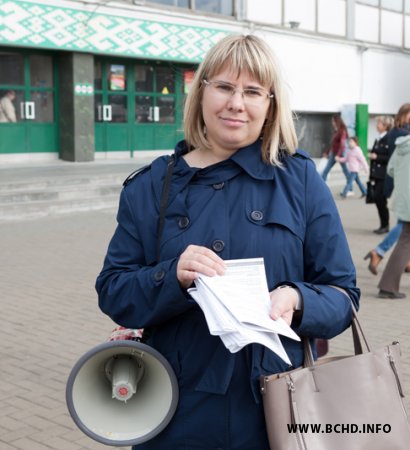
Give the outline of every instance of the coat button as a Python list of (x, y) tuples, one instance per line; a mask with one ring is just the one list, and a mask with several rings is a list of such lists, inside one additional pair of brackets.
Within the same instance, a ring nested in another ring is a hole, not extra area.
[(256, 221), (261, 221), (263, 218), (263, 213), (260, 211), (259, 211), (256, 210), (251, 212), (251, 218)]
[(217, 183), (213, 184), (213, 188), (216, 190), (220, 190), (223, 189), (224, 185), (224, 182), (220, 182), (222, 183)]
[(154, 274), (154, 280), (158, 282), (162, 280), (165, 276), (165, 271), (161, 269), (161, 270), (156, 271)]
[(179, 228), (184, 229), (189, 226), (190, 221), (188, 217), (184, 216), (185, 217), (181, 217), (178, 221), (178, 224)]
[(224, 249), (225, 245), (223, 241), (221, 240), (216, 240), (212, 243), (212, 247), (215, 252), (220, 252)]

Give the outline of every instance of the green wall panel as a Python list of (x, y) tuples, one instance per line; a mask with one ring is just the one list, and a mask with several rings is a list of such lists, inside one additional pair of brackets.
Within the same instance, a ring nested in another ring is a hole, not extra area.
[(367, 144), (368, 140), (368, 121), (369, 123), (368, 104), (356, 104), (356, 135), (359, 141), (359, 145), (363, 151), (366, 157), (368, 152)]

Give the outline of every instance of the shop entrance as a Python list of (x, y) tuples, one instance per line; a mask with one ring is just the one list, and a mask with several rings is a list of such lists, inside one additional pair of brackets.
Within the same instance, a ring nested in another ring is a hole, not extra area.
[(56, 71), (51, 54), (16, 52), (18, 51), (0, 49), (0, 154), (52, 152), (58, 153), (58, 131), (55, 121), (55, 114), (56, 92), (55, 88)]
[(129, 151), (132, 155), (134, 151), (172, 149), (177, 141), (183, 138), (182, 125), (182, 115), (183, 101), (193, 74), (193, 69), (169, 63), (121, 60), (96, 60), (95, 67), (95, 126), (96, 152), (121, 151)]

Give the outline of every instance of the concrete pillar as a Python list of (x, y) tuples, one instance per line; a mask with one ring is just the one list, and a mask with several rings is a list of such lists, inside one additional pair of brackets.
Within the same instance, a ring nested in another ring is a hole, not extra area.
[(60, 158), (67, 161), (79, 162), (90, 161), (94, 160), (95, 147), (94, 126), (94, 97), (93, 93), (94, 73), (94, 60), (93, 56), (88, 54), (72, 53), (61, 53), (59, 61), (60, 87), (59, 97), (60, 101)]

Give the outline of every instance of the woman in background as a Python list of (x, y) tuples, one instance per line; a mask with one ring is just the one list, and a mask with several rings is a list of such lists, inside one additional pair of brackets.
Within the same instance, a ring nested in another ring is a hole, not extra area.
[[(393, 126), (383, 137), (383, 143), (379, 149), (380, 157), (370, 156), (371, 162), (376, 161), (376, 168), (374, 173), (384, 174), (384, 178), (380, 180), (378, 188), (378, 196), (381, 207), (383, 221), (378, 229), (373, 231), (377, 234), (381, 234), (388, 233), (384, 239), (373, 249), (368, 252), (364, 258), (370, 260), (368, 267), (369, 271), (375, 275), (377, 274), (377, 268), (386, 253), (398, 240), (402, 229), (402, 223), (399, 219), (396, 224), (391, 230), (389, 227), (389, 212), (387, 206), (387, 200), (392, 194), (394, 185), (393, 180), (386, 172), (386, 166), (395, 149), (395, 142), (398, 137), (409, 135), (410, 130), (409, 126), (410, 122), (410, 103), (406, 103), (401, 106), (395, 117)], [(406, 272), (410, 272), (410, 262), (406, 268)], [(380, 167), (377, 168), (377, 161), (380, 160)], [(384, 201), (386, 204), (385, 209), (384, 207)]]
[(396, 141), (396, 148), (392, 157), (389, 162), (387, 170), (388, 174), (394, 179), (395, 189), (395, 193), (394, 210), (403, 227), (398, 241), (388, 261), (379, 283), (379, 289), (378, 298), (386, 298), (397, 299), (407, 297), (404, 293), (399, 292), (400, 283), (401, 277), (410, 259), (410, 136), (399, 137)]
[(388, 137), (388, 133), (393, 126), (394, 122), (392, 117), (388, 116), (378, 116), (376, 119), (376, 127), (379, 134), (378, 138), (375, 141), (372, 149), (369, 155), (370, 163), (370, 175), (369, 180), (374, 186), (374, 198), (380, 221), (380, 225), (379, 228), (373, 231), (377, 234), (382, 234), (384, 230), (389, 228), (389, 212), (387, 204), (387, 198), (384, 193), (384, 186), (386, 175), (387, 166), (390, 155)]
[[(343, 157), (345, 153), (348, 135), (347, 128), (343, 120), (340, 115), (334, 115), (332, 118), (332, 126), (334, 131), (331, 142), (330, 147), (322, 156), (328, 158), (327, 164), (324, 169), (322, 173), (322, 177), (325, 182), (329, 173), (336, 162), (336, 157)], [(349, 171), (345, 162), (340, 162), (341, 167), (348, 183)]]

